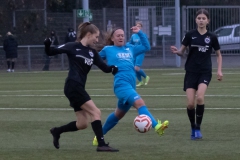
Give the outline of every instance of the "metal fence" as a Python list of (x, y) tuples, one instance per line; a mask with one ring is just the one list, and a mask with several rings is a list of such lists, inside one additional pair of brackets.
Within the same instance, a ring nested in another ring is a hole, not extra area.
[(215, 33), (218, 37), (221, 49), (223, 55), (239, 55), (240, 53), (240, 6), (183, 6), (182, 9), (182, 35), (183, 35), (188, 31), (192, 29), (196, 28), (195, 17), (197, 9), (198, 10), (202, 8), (207, 9), (210, 15), (210, 19), (209, 30)]
[[(169, 45), (176, 45), (180, 48), (180, 42), (184, 34), (191, 29), (196, 28), (195, 19), (195, 14), (198, 9), (203, 8), (207, 9), (210, 14), (210, 24), (209, 29), (212, 31), (216, 31), (216, 34), (226, 34), (230, 32), (227, 30), (217, 32), (218, 27), (227, 26), (240, 23), (240, 6), (183, 6), (181, 12), (182, 18), (177, 18), (180, 16), (180, 12), (178, 12), (180, 5), (176, 3), (179, 0), (147, 0), (149, 1), (141, 0), (128, 0), (125, 8), (106, 8), (91, 10), (93, 18), (92, 23), (96, 24), (100, 30), (107, 30), (108, 26), (115, 27), (120, 27), (125, 28), (126, 40), (130, 39), (131, 34), (130, 27), (138, 20), (143, 22), (143, 30), (148, 36), (152, 48), (147, 54), (143, 66), (145, 68), (154, 68), (183, 66), (184, 58), (181, 59), (170, 52)], [(26, 45), (28, 46), (19, 46), (18, 53), (19, 51), (19, 57), (16, 65), (16, 69), (27, 70), (41, 70), (44, 65), (45, 57), (44, 49), (42, 45)], [(47, 21), (48, 27), (56, 30), (59, 35), (62, 34), (62, 40), (66, 32), (66, 28), (70, 26), (77, 28), (77, 25), (81, 23), (83, 19), (76, 16), (76, 9), (72, 13), (48, 13)], [(51, 57), (50, 70), (66, 70), (68, 67), (68, 61), (66, 55), (64, 54), (57, 57)], [(233, 46), (221, 44), (223, 55), (240, 55), (239, 52), (240, 49), (236, 48), (233, 50)], [(0, 45), (0, 69), (5, 69), (6, 67), (5, 53)], [(233, 37), (240, 40), (240, 25), (234, 28), (231, 33)], [(225, 43), (231, 41), (224, 35), (222, 42)], [(240, 47), (240, 41), (236, 42), (235, 47)], [(165, 29), (167, 33), (163, 33), (162, 29)], [(38, 43), (42, 44), (42, 40)]]
[[(27, 46), (18, 46), (18, 56), (15, 67), (15, 70), (27, 71), (31, 71), (38, 70), (36, 71), (42, 70), (46, 60), (46, 56), (43, 45), (29, 45)], [(66, 54), (63, 54), (59, 55), (50, 57), (50, 70), (67, 70), (68, 68), (68, 60)], [(4, 47), (0, 46), (0, 69), (2, 70), (6, 69), (6, 62), (5, 53), (2, 48)]]

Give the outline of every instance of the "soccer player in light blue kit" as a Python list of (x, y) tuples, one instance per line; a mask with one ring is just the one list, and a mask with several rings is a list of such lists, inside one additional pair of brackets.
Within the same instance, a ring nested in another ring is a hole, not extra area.
[[(103, 133), (104, 135), (116, 125), (120, 119), (124, 117), (124, 116), (132, 106), (137, 109), (139, 115), (143, 114), (147, 115), (151, 118), (152, 122), (152, 126), (159, 135), (163, 135), (164, 131), (168, 126), (169, 122), (165, 120), (162, 124), (160, 120), (156, 121), (155, 119), (150, 112), (149, 112), (145, 103), (138, 93), (136, 91), (136, 77), (134, 67), (134, 58), (138, 55), (150, 50), (150, 45), (148, 40), (146, 36), (138, 27), (135, 26), (130, 29), (139, 36), (141, 41), (141, 45), (125, 45), (124, 36), (124, 31), (120, 28), (113, 30), (108, 40), (107, 45), (109, 46), (104, 47), (100, 52), (100, 56), (107, 61), (107, 65), (114, 65), (118, 66), (118, 71), (114, 77), (114, 92), (118, 99), (118, 102), (116, 110), (108, 116), (106, 121), (103, 127)], [(93, 145), (98, 145), (96, 138), (93, 139)]]
[[(146, 74), (142, 68), (141, 70), (141, 67), (145, 57), (145, 53), (144, 53), (137, 55), (134, 63), (135, 64), (135, 68), (134, 66), (136, 72), (136, 76), (139, 82), (136, 86), (138, 87), (143, 85), (147, 85), (150, 79), (150, 77), (146, 75)], [(141, 42), (139, 37), (136, 33), (132, 35), (130, 41), (127, 43), (131, 44), (136, 45), (141, 45)], [(137, 21), (136, 24), (136, 25), (141, 31), (142, 26), (142, 22), (141, 21)], [(142, 77), (144, 77), (145, 81), (142, 80)]]

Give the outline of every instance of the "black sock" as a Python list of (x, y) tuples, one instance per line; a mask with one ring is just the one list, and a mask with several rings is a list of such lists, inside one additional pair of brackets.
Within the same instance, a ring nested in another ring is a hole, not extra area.
[(10, 61), (7, 61), (7, 64), (9, 70), (10, 68)]
[(93, 130), (96, 136), (98, 142), (98, 146), (103, 146), (107, 143), (105, 143), (103, 134), (101, 120), (95, 120), (95, 121), (91, 123), (92, 127)]
[(69, 123), (60, 127), (56, 127), (57, 134), (58, 133), (60, 134), (64, 132), (70, 132), (79, 130), (78, 129), (76, 126), (76, 121), (73, 121)]
[(12, 62), (12, 69), (14, 69), (15, 63), (16, 62)]
[(196, 129), (199, 129), (200, 131), (200, 127), (201, 125), (204, 112), (204, 104), (202, 105), (197, 105), (196, 110)]
[(191, 128), (194, 129), (195, 129), (195, 108), (191, 109), (191, 111), (188, 107), (187, 110), (187, 111), (190, 123), (191, 123)]

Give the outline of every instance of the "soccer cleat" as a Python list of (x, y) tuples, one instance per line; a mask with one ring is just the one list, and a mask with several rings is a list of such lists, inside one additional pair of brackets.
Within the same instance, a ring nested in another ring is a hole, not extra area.
[(195, 136), (195, 129), (192, 129), (191, 132), (191, 140), (195, 140), (196, 139)]
[(11, 72), (11, 69), (7, 69), (7, 72)]
[(11, 72), (14, 72), (14, 69), (12, 69)]
[(164, 134), (164, 131), (167, 127), (168, 129), (169, 121), (167, 121), (167, 120), (162, 123), (160, 122), (162, 121), (158, 120), (158, 124), (155, 126), (155, 130), (160, 136)]
[(150, 77), (148, 76), (146, 76), (145, 81), (145, 85), (147, 85), (149, 83)]
[(96, 150), (98, 151), (96, 152), (117, 152), (120, 150), (110, 147), (109, 144), (107, 144), (103, 146), (98, 146)]
[(202, 139), (202, 135), (200, 130), (195, 130), (195, 139)]
[(93, 140), (93, 146), (98, 146), (98, 142), (96, 136), (95, 136)]
[(53, 137), (53, 144), (57, 150), (58, 149), (60, 148), (59, 145), (60, 134), (56, 133), (56, 128), (52, 128), (50, 131)]
[(145, 82), (141, 81), (136, 85), (138, 87), (144, 85), (144, 83)]

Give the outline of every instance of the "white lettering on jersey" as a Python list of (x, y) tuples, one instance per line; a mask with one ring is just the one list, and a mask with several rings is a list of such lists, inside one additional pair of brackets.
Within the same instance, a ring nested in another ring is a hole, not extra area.
[(208, 50), (209, 46), (208, 45), (204, 46), (196, 45), (191, 45), (191, 47), (198, 47), (198, 51), (202, 52), (206, 52)]
[(76, 55), (76, 57), (80, 57), (84, 59), (85, 60), (85, 64), (89, 65), (90, 67), (93, 63), (93, 59), (92, 58), (90, 59), (85, 57), (81, 55)]
[(119, 59), (126, 60), (133, 58), (132, 57), (131, 53), (118, 53), (117, 56)]
[(64, 44), (62, 45), (61, 45), (57, 48), (61, 48), (66, 45)]
[(89, 65), (90, 67), (93, 63), (93, 59), (85, 59), (85, 64)]
[(192, 37), (192, 39), (196, 39), (198, 37)]
[(203, 47), (199, 47), (199, 51), (204, 52), (206, 52), (208, 49), (209, 48)]

